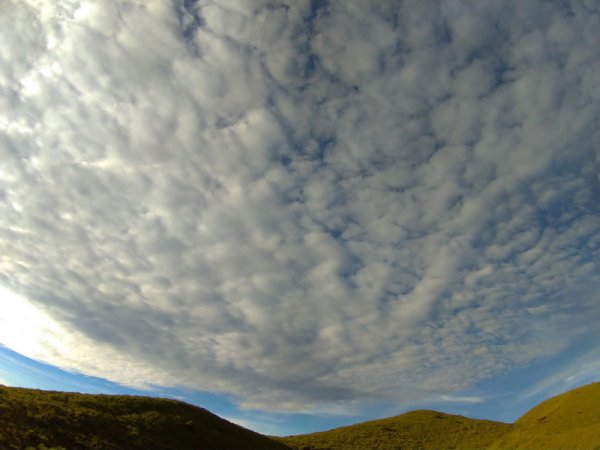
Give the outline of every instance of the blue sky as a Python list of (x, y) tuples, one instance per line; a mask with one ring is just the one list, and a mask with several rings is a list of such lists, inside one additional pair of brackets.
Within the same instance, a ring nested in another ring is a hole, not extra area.
[(277, 434), (311, 431), (423, 407), (509, 421), (546, 396), (599, 378), (600, 135), (597, 125), (600, 115), (600, 9), (594, 1), (485, 1), (178, 1), (23, 1), (0, 5), (0, 375), (7, 384), (95, 392), (127, 392), (177, 396), (257, 430)]
[[(104, 379), (64, 370), (23, 356), (5, 347), (0, 345), (0, 384), (39, 389), (98, 394), (116, 394), (152, 396), (173, 398), (206, 408), (218, 415), (250, 429), (271, 435), (289, 435), (324, 430), (368, 420), (395, 415), (414, 409), (428, 408), (469, 417), (512, 422), (530, 408), (549, 397), (596, 380), (600, 365), (597, 358), (589, 362), (589, 353), (569, 348), (571, 359), (563, 355), (543, 361), (533, 367), (510, 372), (487, 381), (463, 393), (438, 397), (400, 406), (395, 402), (380, 403), (349, 414), (280, 413), (255, 410), (242, 410), (237, 407), (235, 399), (223, 395), (182, 388), (155, 386), (149, 389), (135, 389)], [(540, 378), (540, 371), (549, 375)], [(565, 358), (571, 363), (565, 365)]]

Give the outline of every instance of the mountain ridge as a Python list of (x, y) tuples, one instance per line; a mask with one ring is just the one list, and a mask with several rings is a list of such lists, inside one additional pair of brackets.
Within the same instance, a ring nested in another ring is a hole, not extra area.
[(286, 446), (270, 438), (232, 423), (204, 409), (178, 400), (125, 395), (83, 394), (0, 386), (0, 448), (6, 450), (31, 448), (36, 449), (171, 449), (175, 450), (202, 449), (222, 450), (241, 448), (247, 449), (286, 450)]
[[(513, 423), (507, 423), (470, 418), (428, 410), (417, 410), (393, 417), (360, 423), (327, 431), (279, 438), (278, 440), (295, 450), (349, 450), (370, 449), (375, 450), (416, 449), (486, 449), (491, 450), (514, 449), (600, 449), (600, 382), (596, 382), (550, 397), (532, 408)], [(395, 426), (395, 433), (385, 433), (391, 426)]]
[(513, 423), (506, 423), (472, 418), (430, 410), (414, 410), (397, 416), (364, 422), (321, 432), (283, 437), (265, 436), (229, 422), (206, 410), (177, 400), (125, 395), (83, 394), (0, 386), (0, 449), (148, 449), (202, 449), (327, 450), (470, 449), (477, 450), (566, 448), (573, 449), (600, 449), (600, 381), (570, 390), (539, 403)]
[(512, 424), (472, 418), (430, 410), (414, 410), (397, 416), (364, 422), (327, 431), (280, 438), (278, 440), (293, 449), (312, 450), (357, 450), (370, 449), (374, 450), (403, 449), (456, 449), (460, 448), (477, 449), (485, 449), (510, 429)]

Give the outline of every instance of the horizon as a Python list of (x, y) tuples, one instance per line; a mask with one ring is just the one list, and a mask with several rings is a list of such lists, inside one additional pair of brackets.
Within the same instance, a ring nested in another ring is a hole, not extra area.
[[(523, 403), (512, 399), (512, 404), (520, 406), (507, 412), (504, 407), (497, 407), (493, 413), (487, 408), (470, 411), (464, 407), (475, 403), (472, 397), (455, 398), (454, 403), (463, 406), (454, 407), (448, 406), (451, 401), (425, 402), (409, 409), (383, 416), (374, 415), (306, 417), (290, 414), (286, 416), (269, 416), (259, 411), (238, 411), (231, 400), (209, 393), (189, 393), (184, 390), (159, 388), (152, 390), (137, 390), (101, 379), (65, 371), (30, 359), (11, 351), (0, 345), (0, 353), (12, 360), (12, 364), (3, 364), (0, 368), (0, 385), (55, 391), (92, 394), (121, 395), (131, 395), (173, 399), (204, 408), (220, 417), (261, 434), (273, 436), (284, 436), (325, 431), (368, 421), (387, 418), (418, 410), (428, 409), (449, 414), (455, 414), (469, 418), (492, 420), (504, 423), (513, 423), (532, 408), (548, 399), (579, 387), (600, 382), (597, 378), (583, 377), (556, 380), (552, 383), (541, 383), (524, 396), (529, 399)], [(503, 398), (510, 397), (504, 393)], [(481, 413), (488, 414), (482, 418)], [(433, 409), (436, 404), (439, 409)]]
[(181, 399), (255, 431), (273, 435), (308, 433), (423, 408), (509, 423), (546, 397), (600, 379), (600, 130), (600, 5), (585, 1), (391, 1), (289, 0), (55, 1), (25, 0), (0, 4), (0, 384), (164, 396)]
[[(443, 396), (407, 406), (395, 411), (390, 407), (384, 411), (342, 415), (322, 414), (267, 413), (263, 411), (243, 410), (237, 408), (234, 400), (218, 394), (157, 386), (147, 390), (135, 389), (104, 379), (64, 370), (23, 356), (5, 347), (0, 344), (0, 385), (56, 391), (95, 394), (145, 396), (175, 399), (204, 408), (222, 418), (248, 429), (270, 436), (284, 436), (313, 433), (394, 416), (421, 409), (429, 409), (450, 414), (455, 414), (475, 419), (484, 419), (507, 423), (512, 423), (536, 405), (550, 398), (575, 388), (600, 381), (597, 374), (600, 369), (600, 363), (591, 368), (583, 361), (576, 361), (567, 373), (556, 374), (541, 380), (533, 378), (535, 374), (529, 374), (530, 382), (526, 392), (504, 392), (486, 401), (474, 396)], [(501, 399), (509, 402), (499, 405)], [(567, 376), (569, 372), (577, 375)]]

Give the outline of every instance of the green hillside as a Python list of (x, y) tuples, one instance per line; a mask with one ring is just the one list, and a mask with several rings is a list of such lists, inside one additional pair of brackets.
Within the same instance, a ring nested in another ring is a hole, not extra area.
[(567, 392), (549, 399), (536, 406), (516, 421), (512, 430), (492, 445), (489, 449), (532, 449), (536, 448), (569, 449), (600, 449), (600, 383), (594, 383)]
[(0, 386), (0, 449), (175, 449), (179, 450), (192, 449), (336, 450), (481, 449), (497, 450), (506, 449), (600, 449), (600, 383), (594, 383), (548, 399), (532, 409), (513, 424), (474, 419), (427, 410), (417, 410), (398, 416), (310, 434), (275, 438), (264, 436), (233, 424), (203, 409), (173, 400), (131, 396), (95, 395), (55, 392)]
[(278, 438), (279, 441), (296, 450), (355, 450), (362, 449), (385, 450), (404, 449), (487, 449), (492, 450), (515, 449), (587, 449), (600, 450), (600, 383), (594, 383), (565, 393), (547, 400), (532, 409), (513, 424), (473, 419), (430, 411), (414, 411), (395, 417), (361, 423), (324, 432)]
[(311, 450), (359, 450), (370, 449), (374, 450), (411, 449), (485, 449), (494, 441), (510, 430), (512, 425), (493, 421), (470, 419), (462, 416), (452, 415), (426, 410), (417, 410), (395, 417), (361, 423), (324, 432), (281, 438), (279, 440), (294, 449)]
[(78, 449), (175, 449), (179, 450), (192, 449), (250, 449), (283, 450), (285, 446), (266, 437), (231, 423), (203, 409), (173, 400), (132, 396), (90, 395), (35, 390), (0, 386), (0, 448), (4, 450), (32, 448), (36, 449), (53, 448)]

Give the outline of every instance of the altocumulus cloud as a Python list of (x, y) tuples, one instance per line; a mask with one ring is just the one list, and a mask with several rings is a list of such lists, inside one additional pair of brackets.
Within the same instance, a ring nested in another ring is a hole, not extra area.
[[(1, 1), (0, 7), (0, 283), (28, 300), (36, 318), (32, 325), (0, 334), (5, 345), (46, 362), (135, 386), (176, 385), (231, 394), (245, 407), (286, 410), (326, 410), (384, 399), (417, 400), (434, 394), (447, 395), (560, 351), (579, 341), (598, 342), (596, 326), (599, 315), (600, 174), (600, 9), (595, 1), (406, 1), (85, 1)], [(16, 313), (5, 299), (1, 314), (6, 325)]]

